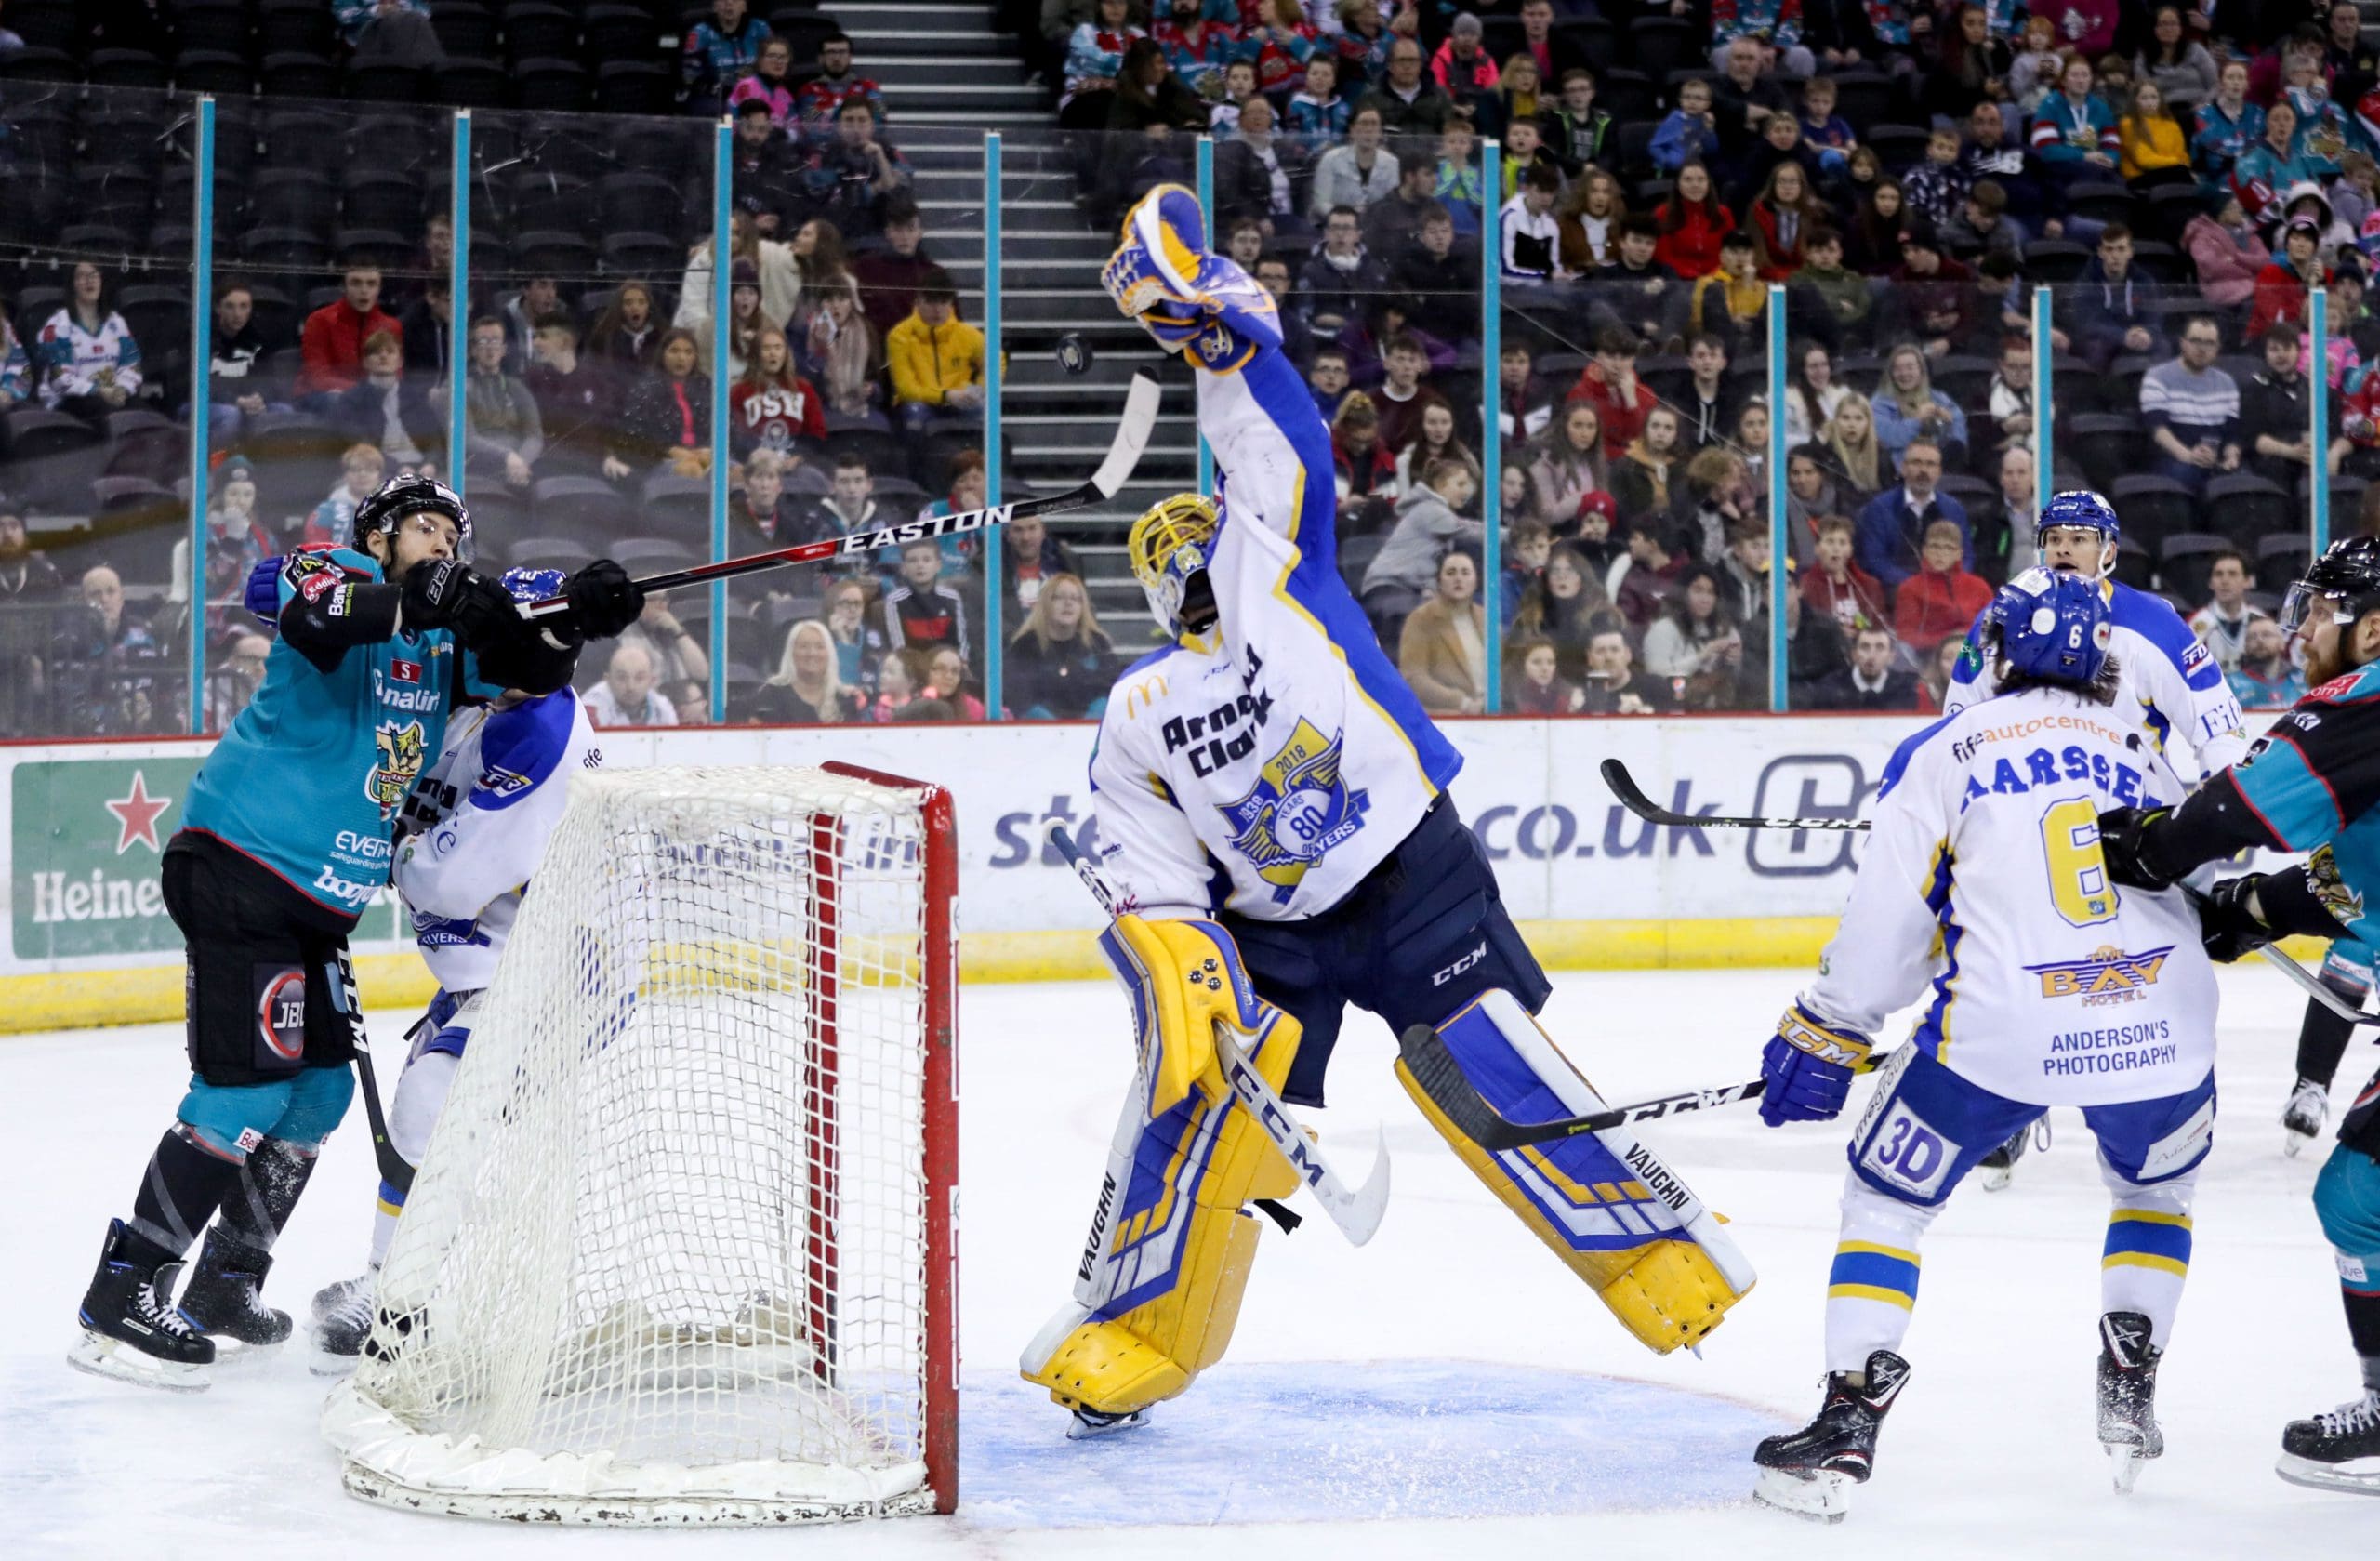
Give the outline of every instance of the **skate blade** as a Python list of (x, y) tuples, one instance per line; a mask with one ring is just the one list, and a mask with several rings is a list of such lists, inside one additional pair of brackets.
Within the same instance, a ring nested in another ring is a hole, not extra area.
[(66, 1359), (73, 1369), (92, 1375), (169, 1392), (188, 1393), (204, 1392), (212, 1385), (207, 1366), (162, 1361), (105, 1336), (87, 1331), (69, 1351)]
[(1798, 1517), (1831, 1524), (1843, 1522), (1847, 1515), (1848, 1490), (1853, 1482), (1845, 1475), (1830, 1470), (1804, 1474), (1763, 1467), (1759, 1470), (1752, 1494), (1755, 1501)]
[(272, 1357), (280, 1352), (286, 1340), (262, 1344), (250, 1344), (224, 1335), (210, 1334), (217, 1346), (216, 1367), (233, 1369), (246, 1369)]
[(332, 1351), (324, 1345), (318, 1335), (310, 1332), (308, 1353), (309, 1371), (315, 1376), (324, 1378), (341, 1378), (350, 1375), (356, 1369), (360, 1360), (360, 1352), (343, 1354)]
[(2284, 1142), (2282, 1149), (2285, 1158), (2294, 1158), (2300, 1157), (2307, 1145), (2313, 1143), (2318, 1134), (2302, 1134), (2293, 1130), (2285, 1130)]
[(2284, 1452), (2278, 1461), (2274, 1471), (2284, 1481), (2306, 1488), (2380, 1497), (2380, 1459), (2360, 1459), (2346, 1464), (2330, 1464)]
[(2110, 1460), (2110, 1471), (2114, 1491), (2119, 1494), (2133, 1494), (2142, 1464), (2147, 1461), (2138, 1447), (2121, 1445), (2107, 1445), (2106, 1449)]
[(1992, 1167), (1984, 1170), (1981, 1179), (1981, 1184), (1986, 1193), (1994, 1193), (2005, 1190), (2011, 1185), (2013, 1179), (2013, 1167)]
[(1078, 1415), (1070, 1417), (1066, 1435), (1069, 1441), (1083, 1441), (1144, 1428), (1149, 1423), (1149, 1412), (1144, 1408), (1117, 1420), (1103, 1423), (1089, 1422)]

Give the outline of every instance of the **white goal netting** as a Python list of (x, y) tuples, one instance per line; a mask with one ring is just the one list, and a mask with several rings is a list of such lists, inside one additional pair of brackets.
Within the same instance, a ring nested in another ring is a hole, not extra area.
[(574, 778), (570, 804), (530, 889), (395, 1235), (364, 1362), (324, 1411), (351, 1492), (392, 1504), (471, 1515), (600, 1522), (769, 1522), (948, 1508), (955, 1498), (955, 1339), (950, 1218), (956, 1181), (949, 803), (939, 790), (829, 769), (624, 770)]

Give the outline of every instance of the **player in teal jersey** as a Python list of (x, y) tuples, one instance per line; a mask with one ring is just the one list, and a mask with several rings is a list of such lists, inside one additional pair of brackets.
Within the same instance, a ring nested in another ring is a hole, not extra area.
[[(530, 626), (501, 586), (469, 567), (469, 518), (458, 496), (428, 478), (399, 477), (357, 507), (350, 546), (284, 559), (266, 600), (280, 631), (257, 696), (223, 736), (192, 784), (183, 824), (163, 853), (164, 903), (186, 939), (190, 1090), (147, 1166), (130, 1220), (114, 1220), (79, 1316), (84, 1330), (69, 1362), (95, 1373), (181, 1391), (205, 1387), (213, 1360), (271, 1350), (289, 1335), (289, 1317), (258, 1301), (271, 1246), (353, 1093), (350, 1063), (361, 1039), (346, 944), (363, 906), (389, 878), (393, 823), (416, 774), (441, 749), (447, 716), (458, 699), (493, 697), (509, 687), (543, 694), (568, 684), (582, 638), (614, 636), (641, 611), (641, 594), (616, 562), (598, 561), (570, 579), (568, 627)], [(198, 1265), (178, 1308), (171, 1294), (182, 1257), (205, 1230)]]

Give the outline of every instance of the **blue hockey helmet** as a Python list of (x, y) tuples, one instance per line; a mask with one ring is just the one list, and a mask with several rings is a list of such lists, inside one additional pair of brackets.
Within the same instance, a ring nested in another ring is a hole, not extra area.
[(1991, 620), (1999, 626), (1999, 654), (2014, 672), (2034, 679), (2087, 687), (2098, 678), (2106, 658), (2113, 627), (2105, 595), (2097, 582), (2077, 575), (2037, 567), (2026, 570), (2001, 589), (1990, 606)]
[[(2038, 515), (2036, 534), (2039, 562), (2047, 566), (2045, 534), (2056, 528), (2088, 530), (2099, 534), (2103, 550), (2116, 548), (2122, 536), (2119, 519), (2109, 501), (2094, 490), (2076, 489), (2056, 493)], [(2111, 562), (2102, 557), (2102, 569)]]

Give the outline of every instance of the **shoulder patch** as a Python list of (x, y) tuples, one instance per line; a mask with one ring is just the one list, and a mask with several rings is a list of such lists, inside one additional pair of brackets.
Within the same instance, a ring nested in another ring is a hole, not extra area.
[(577, 704), (575, 695), (567, 690), (490, 714), (481, 735), (481, 772), (474, 781), (470, 800), (483, 810), (501, 810), (526, 797), (553, 774), (570, 745)]

